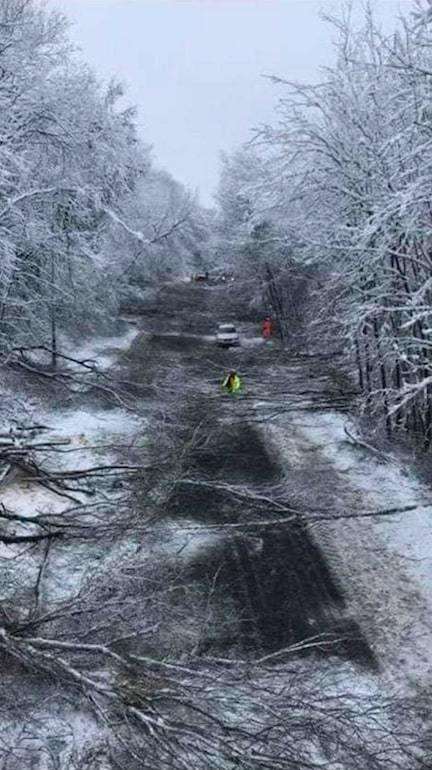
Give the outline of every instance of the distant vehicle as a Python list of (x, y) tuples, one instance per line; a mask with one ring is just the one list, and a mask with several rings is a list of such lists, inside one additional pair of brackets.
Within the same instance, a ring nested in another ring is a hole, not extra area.
[(232, 324), (220, 324), (216, 336), (216, 342), (218, 346), (223, 347), (238, 346), (240, 343), (240, 338), (235, 326)]
[(208, 281), (209, 276), (208, 272), (198, 272), (200, 273), (195, 273), (193, 276), (193, 281), (196, 282), (203, 282)]
[(219, 269), (213, 269), (209, 276), (212, 282), (219, 284), (219, 283), (223, 284), (229, 282), (233, 282), (234, 278), (233, 274), (227, 271)]

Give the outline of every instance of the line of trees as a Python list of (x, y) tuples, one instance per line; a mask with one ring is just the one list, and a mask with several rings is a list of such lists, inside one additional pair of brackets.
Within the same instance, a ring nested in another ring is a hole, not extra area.
[(419, 0), (410, 14), (399, 21), (397, 29), (389, 38), (383, 35), (368, 8), (362, 26), (356, 29), (352, 4), (348, 4), (340, 18), (327, 18), (336, 32), (335, 65), (322, 71), (322, 80), (312, 86), (273, 78), (284, 91), (277, 108), (277, 122), (258, 131), (255, 143), (225, 160), (221, 183), (221, 200), (229, 193), (233, 207), (221, 206), (221, 229), (243, 254), (259, 228), (267, 226), (267, 244), (274, 262), (285, 267), (292, 258), (320, 275), (321, 317), (334, 339), (347, 343), (356, 366), (365, 409), (382, 416), (389, 433), (400, 430), (413, 434), (428, 448), (432, 440), (432, 315), (431, 311), (432, 225), (431, 183), (432, 179), (432, 16), (430, 4)]
[(0, 351), (4, 356), (17, 344), (49, 344), (55, 364), (59, 330), (73, 332), (75, 328), (112, 316), (120, 300), (136, 295), (148, 279), (168, 269), (183, 269), (207, 236), (206, 216), (194, 197), (171, 177), (154, 166), (149, 147), (139, 140), (134, 121), (134, 109), (124, 106), (123, 86), (113, 81), (104, 87), (74, 51), (68, 39), (68, 22), (61, 13), (44, 9), (36, 0), (0, 0)]

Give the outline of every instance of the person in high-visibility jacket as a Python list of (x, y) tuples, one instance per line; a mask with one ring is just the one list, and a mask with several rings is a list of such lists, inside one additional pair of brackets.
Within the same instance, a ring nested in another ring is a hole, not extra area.
[(239, 376), (235, 370), (234, 370), (229, 373), (225, 379), (222, 384), (223, 388), (227, 390), (231, 394), (235, 394), (240, 392), (242, 385), (241, 380)]

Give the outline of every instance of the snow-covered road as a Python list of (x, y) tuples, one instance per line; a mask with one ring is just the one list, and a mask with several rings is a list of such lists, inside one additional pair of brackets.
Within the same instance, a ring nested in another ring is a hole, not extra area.
[[(149, 330), (129, 330), (122, 339), (100, 341), (70, 351), (75, 357), (114, 362), (131, 345), (121, 378), (141, 385), (150, 405), (148, 421), (112, 404), (108, 408), (80, 394), (67, 406), (33, 410), (33, 416), (50, 427), (49, 436), (70, 441), (56, 460), (58, 468), (78, 470), (93, 464), (115, 464), (119, 447), (152, 438), (154, 478), (143, 477), (126, 503), (134, 517), (129, 530), (117, 529), (103, 541), (82, 537), (56, 542), (50, 552), (2, 544), (3, 600), (23, 595), (23, 620), (32, 601), (42, 610), (61, 607), (82, 589), (77, 621), (66, 611), (58, 625), (44, 627), (56, 639), (100, 641), (91, 681), (109, 682), (113, 698), (122, 703), (122, 689), (105, 660), (106, 649), (147, 656), (141, 660), (189, 666), (195, 673), (217, 664), (222, 680), (238, 664), (246, 664), (253, 679), (253, 693), (236, 719), (246, 728), (253, 717), (264, 732), (275, 709), (292, 708), (284, 693), (298, 686), (301, 704), (313, 687), (312, 711), (320, 701), (329, 731), (337, 734), (351, 704), (361, 720), (346, 723), (341, 762), (327, 766), (345, 770), (352, 749), (361, 753), (365, 735), (376, 746), (374, 732), (378, 723), (384, 737), (377, 750), (385, 759), (374, 767), (387, 770), (385, 757), (400, 749), (386, 698), (419, 694), (432, 682), (430, 669), (432, 580), (431, 491), (394, 457), (388, 459), (349, 438), (356, 435), (352, 390), (335, 381), (326, 358), (292, 355), (273, 345), (263, 345), (252, 325), (243, 324), (244, 344), (236, 351), (217, 349), (213, 335), (181, 330), (182, 316), (169, 319), (164, 329), (163, 307)], [(57, 517), (67, 513), (70, 502), (31, 480), (16, 478), (2, 490), (1, 503), (25, 517), (40, 512)], [(77, 723), (65, 708), (58, 712), (69, 723), (74, 739), (101, 746), (104, 731), (82, 710)], [(220, 381), (235, 360), (243, 376), (244, 392), (235, 400), (221, 394)], [(97, 490), (114, 520), (122, 522), (115, 505), (123, 493), (114, 485)], [(308, 731), (302, 747), (318, 764), (327, 761), (320, 737), (312, 747)], [(210, 705), (222, 722), (233, 719), (224, 695)], [(212, 307), (205, 307), (205, 289), (201, 297), (203, 318), (212, 326)], [(334, 722), (323, 703), (335, 703)], [(406, 722), (410, 735), (423, 723)], [(188, 321), (187, 293), (180, 297)], [(162, 707), (166, 718), (171, 718), (171, 702)], [(269, 712), (262, 711), (263, 697), (269, 699)], [(62, 752), (65, 758), (72, 739), (67, 738)], [(27, 589), (16, 593), (20, 579)]]

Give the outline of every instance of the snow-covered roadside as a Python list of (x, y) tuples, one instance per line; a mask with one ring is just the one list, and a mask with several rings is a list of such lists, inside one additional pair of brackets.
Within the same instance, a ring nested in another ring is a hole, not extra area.
[[(62, 471), (78, 471), (100, 465), (106, 466), (116, 461), (116, 452), (121, 445), (133, 446), (143, 428), (143, 420), (121, 408), (99, 409), (88, 405), (67, 409), (54, 408), (49, 410), (34, 402), (26, 416), (29, 422), (48, 426), (43, 435), (44, 440), (64, 440), (64, 444), (59, 447), (59, 452), (49, 452), (44, 455), (40, 454), (38, 459), (47, 468)], [(0, 487), (0, 502), (8, 511), (28, 518), (40, 514), (60, 514), (72, 505), (71, 500), (31, 480), (21, 479), (19, 475)], [(77, 566), (79, 561), (69, 548), (59, 547), (56, 568), (46, 572), (46, 582), (52, 574), (55, 585), (45, 587), (46, 595), (55, 595), (56, 599), (65, 598), (78, 591), (80, 579), (85, 573), (85, 565), (78, 571)], [(134, 327), (120, 337), (112, 338), (99, 338), (67, 353), (81, 359), (90, 358), (102, 368), (114, 362), (114, 347), (116, 353), (127, 348), (138, 333)], [(23, 549), (15, 545), (1, 544), (0, 549), (0, 558), (4, 565), (9, 564), (8, 573), (12, 570), (14, 562), (18, 567), (17, 554)], [(35, 567), (32, 558), (20, 560), (19, 567), (22, 573), (26, 572), (29, 579), (33, 576)], [(103, 490), (104, 501), (115, 499), (119, 492)], [(73, 496), (79, 501), (85, 501), (83, 495), (77, 491)], [(75, 545), (72, 551), (82, 548)]]
[[(3, 607), (10, 609), (13, 619), (27, 621), (35, 610), (35, 601), (42, 615), (74, 601), (91, 576), (107, 573), (125, 552), (135, 552), (137, 546), (123, 538), (101, 543), (97, 537), (32, 543), (0, 543), (1, 600)], [(43, 425), (47, 427), (35, 441), (59, 441), (56, 451), (38, 452), (38, 463), (54, 471), (78, 471), (97, 466), (118, 464), (118, 447), (136, 445), (145, 430), (144, 420), (121, 408), (99, 408), (84, 400), (81, 406), (46, 408), (37, 398), (31, 399), (18, 393), (9, 393), (0, 410), (0, 423), (4, 432), (13, 424)], [(28, 685), (22, 682), (23, 702), (28, 694), (28, 710), (22, 712), (30, 727), (28, 741), (16, 719), (2, 721), (2, 738), (4, 745), (19, 746), (17, 757), (23, 752), (23, 768), (27, 761), (29, 750), (42, 757), (47, 750), (56, 766), (69, 766), (69, 761), (100, 750), (100, 768), (107, 766), (103, 762), (103, 746), (107, 739), (106, 729), (83, 704), (70, 705), (46, 684), (47, 701), (41, 696), (39, 702), (33, 692), (42, 693), (40, 682)], [(72, 500), (27, 478), (19, 471), (0, 486), (0, 501), (6, 512), (26, 518), (41, 515), (55, 515), (57, 521), (66, 520), (66, 511), (75, 505)], [(61, 348), (66, 354), (81, 360), (85, 358), (93, 360), (101, 370), (114, 364), (118, 354), (129, 346), (140, 330), (131, 327), (124, 335), (110, 338), (98, 338), (79, 347)], [(89, 497), (79, 491), (68, 492), (78, 502), (101, 503), (105, 511), (115, 510), (122, 493), (114, 479), (101, 485), (96, 479), (95, 494)], [(1, 523), (8, 535), (40, 534), (40, 528), (18, 521)], [(18, 685), (13, 666), (11, 671), (3, 669), (3, 687), (13, 692)]]
[[(282, 453), (289, 468), (311, 472), (311, 495), (306, 494), (304, 502), (317, 508), (323, 503), (332, 507), (328, 513), (351, 517), (319, 524), (315, 529), (317, 537), (331, 553), (334, 565), (347, 596), (348, 610), (360, 623), (386, 677), (398, 686), (410, 683), (415, 687), (424, 686), (427, 680), (432, 683), (432, 491), (394, 458), (386, 463), (365, 448), (350, 442), (343, 428), (353, 429), (347, 416), (339, 413), (292, 413), (266, 428), (267, 434)], [(379, 517), (355, 518), (356, 514), (413, 507), (413, 509)], [(322, 494), (318, 501), (313, 490), (313, 475), (317, 471), (320, 475)]]
[(385, 519), (372, 519), (371, 525), (379, 531), (389, 549), (406, 559), (406, 571), (421, 584), (422, 593), (432, 605), (432, 490), (425, 484), (420, 482), (409, 469), (402, 467), (397, 460), (392, 458), (389, 462), (381, 461), (360, 446), (351, 446), (344, 431), (345, 426), (351, 428), (345, 416), (340, 414), (323, 414), (315, 417), (308, 424), (301, 418), (302, 427), (309, 440), (320, 446), (320, 451), (338, 471), (342, 470), (349, 475), (350, 485), (362, 492), (365, 508), (378, 509), (406, 508), (412, 506), (416, 506), (415, 510), (407, 511)]
[[(80, 362), (96, 366), (98, 370), (102, 372), (107, 370), (114, 365), (120, 353), (128, 349), (140, 331), (137, 325), (137, 317), (132, 316), (128, 318), (121, 318), (126, 330), (116, 336), (96, 336), (78, 341), (63, 334), (59, 335), (57, 342), (57, 351), (63, 366), (73, 370), (83, 371)], [(27, 359), (39, 364), (50, 365), (52, 356), (49, 349), (37, 348), (26, 352)]]
[(74, 342), (67, 338), (61, 339), (60, 352), (65, 354), (80, 361), (95, 362), (99, 370), (104, 371), (111, 367), (115, 362), (120, 352), (128, 349), (140, 331), (135, 325), (131, 325), (124, 333), (110, 337), (96, 337), (86, 340), (81, 343)]
[[(34, 419), (50, 428), (44, 434), (44, 439), (63, 439), (69, 443), (61, 447), (61, 454), (56, 453), (54, 459), (47, 454), (43, 459), (47, 466), (54, 464), (56, 468), (64, 470), (81, 470), (96, 464), (108, 464), (115, 460), (114, 446), (121, 444), (133, 444), (141, 423), (138, 418), (120, 409), (108, 411), (80, 408), (69, 411), (54, 410), (48, 413), (41, 411), (34, 414)], [(15, 479), (0, 489), (0, 500), (7, 508), (11, 508), (22, 516), (34, 515), (36, 511), (43, 509), (50, 513), (58, 513), (70, 504), (63, 498), (28, 480), (22, 481)]]

